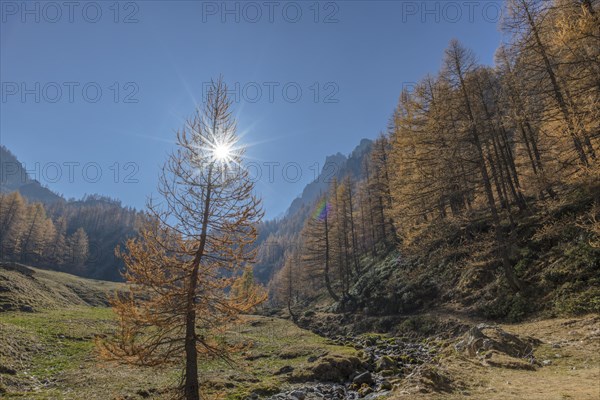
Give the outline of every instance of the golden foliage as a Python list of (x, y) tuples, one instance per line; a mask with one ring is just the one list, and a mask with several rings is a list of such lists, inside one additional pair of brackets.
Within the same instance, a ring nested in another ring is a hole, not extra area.
[[(182, 379), (181, 394), (188, 400), (199, 400), (198, 357), (219, 357), (229, 361), (228, 353), (239, 348), (239, 344), (227, 343), (225, 331), (239, 320), (240, 314), (251, 310), (265, 299), (265, 293), (254, 285), (248, 268), (241, 278), (236, 278), (239, 269), (254, 259), (255, 251), (249, 248), (256, 238), (256, 225), (262, 214), (259, 201), (253, 194), (254, 186), (246, 170), (241, 167), (243, 148), (236, 146), (235, 121), (232, 117), (225, 84), (220, 79), (212, 85), (205, 108), (196, 112), (177, 135), (178, 150), (169, 157), (160, 176), (159, 190), (163, 203), (148, 202), (149, 215), (138, 236), (127, 241), (125, 251), (116, 250), (127, 266), (124, 275), (130, 289), (129, 295), (116, 297), (111, 301), (119, 323), (114, 336), (98, 342), (100, 354), (106, 359), (151, 366), (185, 361), (185, 373)], [(228, 150), (226, 156), (215, 156), (215, 151), (226, 143)]]

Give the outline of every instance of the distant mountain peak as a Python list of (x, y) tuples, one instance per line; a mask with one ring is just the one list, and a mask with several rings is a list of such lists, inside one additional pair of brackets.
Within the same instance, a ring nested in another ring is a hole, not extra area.
[(63, 197), (45, 187), (39, 182), (31, 177), (27, 172), (25, 167), (9, 149), (2, 145), (0, 148), (0, 193), (6, 193), (18, 191), (29, 201), (37, 201), (48, 204), (60, 201), (64, 201)]
[(318, 177), (313, 181), (305, 186), (301, 195), (293, 200), (285, 215), (290, 217), (304, 206), (311, 206), (323, 193), (327, 192), (329, 186), (335, 178), (339, 180), (349, 175), (355, 177), (359, 177), (362, 173), (362, 161), (364, 157), (370, 150), (373, 142), (366, 138), (361, 140), (359, 145), (347, 156), (340, 152), (326, 157), (325, 162)]

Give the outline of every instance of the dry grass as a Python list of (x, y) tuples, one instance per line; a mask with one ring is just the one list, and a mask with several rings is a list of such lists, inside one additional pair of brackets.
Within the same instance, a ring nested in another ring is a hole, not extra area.
[(0, 263), (0, 310), (13, 310), (28, 311), (54, 309), (75, 306), (101, 306), (107, 304), (108, 294), (123, 288), (123, 284), (119, 283), (87, 279), (64, 273), (24, 266), (14, 269), (8, 265)]
[[(94, 307), (73, 307), (32, 313), (16, 312), (0, 312), (0, 332), (3, 339), (0, 343), (0, 365), (15, 372), (0, 374), (0, 398), (37, 400), (42, 399), (63, 400), (74, 399), (140, 399), (144, 398), (169, 399), (179, 381), (179, 370), (177, 366), (157, 368), (142, 368), (101, 361), (96, 356), (93, 341), (95, 335), (109, 334), (114, 328), (114, 316), (110, 308)], [(201, 361), (200, 373), (203, 390), (212, 397), (237, 399), (244, 398), (251, 393), (274, 393), (293, 386), (293, 381), (312, 378), (311, 369), (317, 362), (308, 362), (308, 356), (326, 356), (341, 359), (355, 355), (355, 349), (331, 344), (325, 339), (297, 327), (289, 321), (275, 318), (248, 316), (243, 324), (227, 334), (228, 340), (245, 342), (249, 344), (245, 351), (233, 355), (233, 365), (217, 359)], [(275, 375), (284, 366), (292, 367), (294, 373)]]
[[(66, 274), (35, 269), (32, 276), (0, 268), (0, 286), (10, 289), (0, 292), (0, 298), (7, 304), (30, 306), (39, 312), (0, 311), (0, 397), (9, 399), (48, 400), (74, 399), (167, 399), (178, 382), (179, 370), (175, 367), (158, 369), (134, 367), (99, 361), (95, 355), (93, 341), (95, 335), (109, 334), (114, 328), (114, 316), (109, 308), (89, 306), (105, 302), (105, 292), (119, 289), (119, 284), (83, 279)], [(535, 348), (535, 358), (542, 364), (533, 371), (481, 365), (480, 361), (459, 353), (450, 345), (436, 366), (424, 366), (421, 379), (399, 379), (392, 399), (516, 399), (539, 400), (565, 399), (600, 400), (600, 315), (590, 315), (582, 318), (545, 320), (500, 326), (508, 333), (537, 338), (543, 343)], [(229, 340), (248, 342), (250, 347), (235, 356), (233, 366), (218, 360), (201, 362), (201, 377), (204, 389), (210, 397), (243, 398), (250, 393), (273, 393), (293, 387), (294, 382), (312, 378), (311, 371), (317, 362), (308, 362), (309, 356), (322, 356), (341, 360), (355, 355), (355, 349), (335, 345), (283, 319), (253, 316), (248, 316), (244, 323), (228, 333)], [(461, 323), (472, 324), (473, 320), (460, 313), (444, 310), (433, 314), (438, 317), (457, 318)], [(291, 374), (275, 374), (283, 367), (293, 367)], [(437, 392), (424, 379), (437, 384)]]
[(425, 385), (404, 385), (395, 392), (392, 399), (458, 399), (465, 398), (499, 400), (511, 399), (544, 400), (574, 399), (579, 400), (600, 400), (600, 316), (592, 315), (583, 318), (571, 319), (555, 319), (500, 326), (508, 332), (522, 336), (534, 337), (541, 340), (542, 344), (537, 347), (534, 353), (536, 359), (543, 364), (545, 360), (548, 365), (537, 367), (535, 371), (484, 366), (477, 361), (452, 352), (442, 359), (439, 369), (453, 380), (453, 391), (449, 393), (432, 392)]

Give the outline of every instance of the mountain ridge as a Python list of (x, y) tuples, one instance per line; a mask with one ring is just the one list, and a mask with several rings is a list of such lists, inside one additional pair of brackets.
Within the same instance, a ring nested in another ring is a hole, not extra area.
[(258, 259), (254, 267), (255, 276), (262, 284), (267, 284), (275, 272), (282, 267), (285, 251), (293, 245), (314, 205), (319, 198), (327, 191), (334, 180), (340, 181), (346, 177), (357, 179), (361, 177), (364, 160), (370, 153), (374, 142), (364, 137), (348, 156), (340, 152), (327, 156), (320, 172), (316, 179), (305, 186), (300, 196), (293, 200), (282, 218), (264, 221), (259, 225), (259, 236), (255, 245), (259, 248)]
[[(129, 214), (137, 214), (135, 210), (129, 207), (124, 207), (119, 201), (99, 195), (88, 195), (76, 200), (67, 200), (31, 177), (22, 162), (5, 146), (0, 146), (0, 193), (6, 194), (17, 191), (30, 202), (40, 202), (46, 206), (49, 216), (54, 220), (66, 215), (70, 221), (67, 231), (72, 232), (80, 225), (84, 225), (90, 237), (91, 248), (98, 253), (92, 257), (88, 268), (77, 274), (86, 277), (99, 279), (120, 280), (120, 269), (123, 263), (115, 261), (110, 247), (122, 241), (116, 238), (131, 236), (135, 218)], [(257, 279), (265, 285), (282, 264), (283, 251), (277, 257), (268, 254), (272, 253), (273, 241), (281, 242), (283, 238), (296, 237), (314, 204), (322, 194), (326, 192), (334, 179), (340, 180), (348, 176), (358, 179), (362, 173), (362, 163), (371, 150), (374, 142), (364, 137), (348, 156), (338, 152), (326, 157), (322, 168), (317, 178), (305, 186), (299, 196), (292, 201), (282, 217), (262, 222), (259, 228), (259, 237), (255, 245), (259, 250), (259, 262), (254, 266)], [(93, 212), (123, 214), (126, 221), (123, 226), (107, 231), (105, 226), (97, 226), (94, 218), (80, 218), (78, 210), (84, 210), (90, 208), (98, 208)], [(115, 240), (109, 240), (108, 236), (115, 236)]]
[(355, 178), (359, 176), (361, 172), (360, 162), (362, 162), (362, 157), (370, 151), (373, 141), (364, 137), (348, 156), (345, 155), (340, 152), (327, 156), (319, 175), (316, 179), (305, 186), (301, 195), (294, 199), (286, 211), (285, 216), (291, 216), (301, 208), (301, 206), (314, 203), (322, 193), (326, 192), (333, 178), (339, 178), (344, 176), (349, 173)]
[(0, 145), (0, 193), (8, 193), (17, 191), (30, 201), (36, 202), (37, 201), (47, 204), (51, 204), (56, 202), (65, 201), (63, 197), (43, 185), (38, 181), (30, 177), (25, 167), (11, 151), (6, 146)]

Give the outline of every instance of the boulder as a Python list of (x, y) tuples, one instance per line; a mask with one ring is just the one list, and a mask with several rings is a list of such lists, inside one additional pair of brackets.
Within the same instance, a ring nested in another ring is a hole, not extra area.
[(396, 367), (396, 363), (391, 357), (387, 356), (382, 356), (376, 361), (375, 366), (377, 372), (381, 372), (380, 371), (393, 369)]
[(393, 386), (389, 381), (385, 380), (383, 381), (382, 381), (380, 385), (379, 390), (383, 391), (384, 390), (392, 390)]
[(300, 400), (304, 400), (306, 396), (305, 393), (299, 390), (296, 390), (289, 394), (294, 399)]
[(356, 370), (361, 369), (362, 365), (361, 361), (356, 357), (327, 356), (321, 359), (319, 363), (312, 368), (312, 374), (314, 379), (323, 382), (346, 382), (349, 378)]
[(358, 375), (353, 379), (353, 383), (360, 386), (364, 384), (371, 385), (374, 383), (373, 378), (370, 372), (365, 372)]
[(539, 344), (539, 341), (531, 338), (526, 338), (522, 339), (515, 335), (506, 332), (499, 327), (481, 324), (471, 328), (455, 346), (458, 350), (466, 353), (470, 356), (474, 356), (486, 351), (493, 350), (518, 358), (530, 356), (532, 353), (535, 345)]

